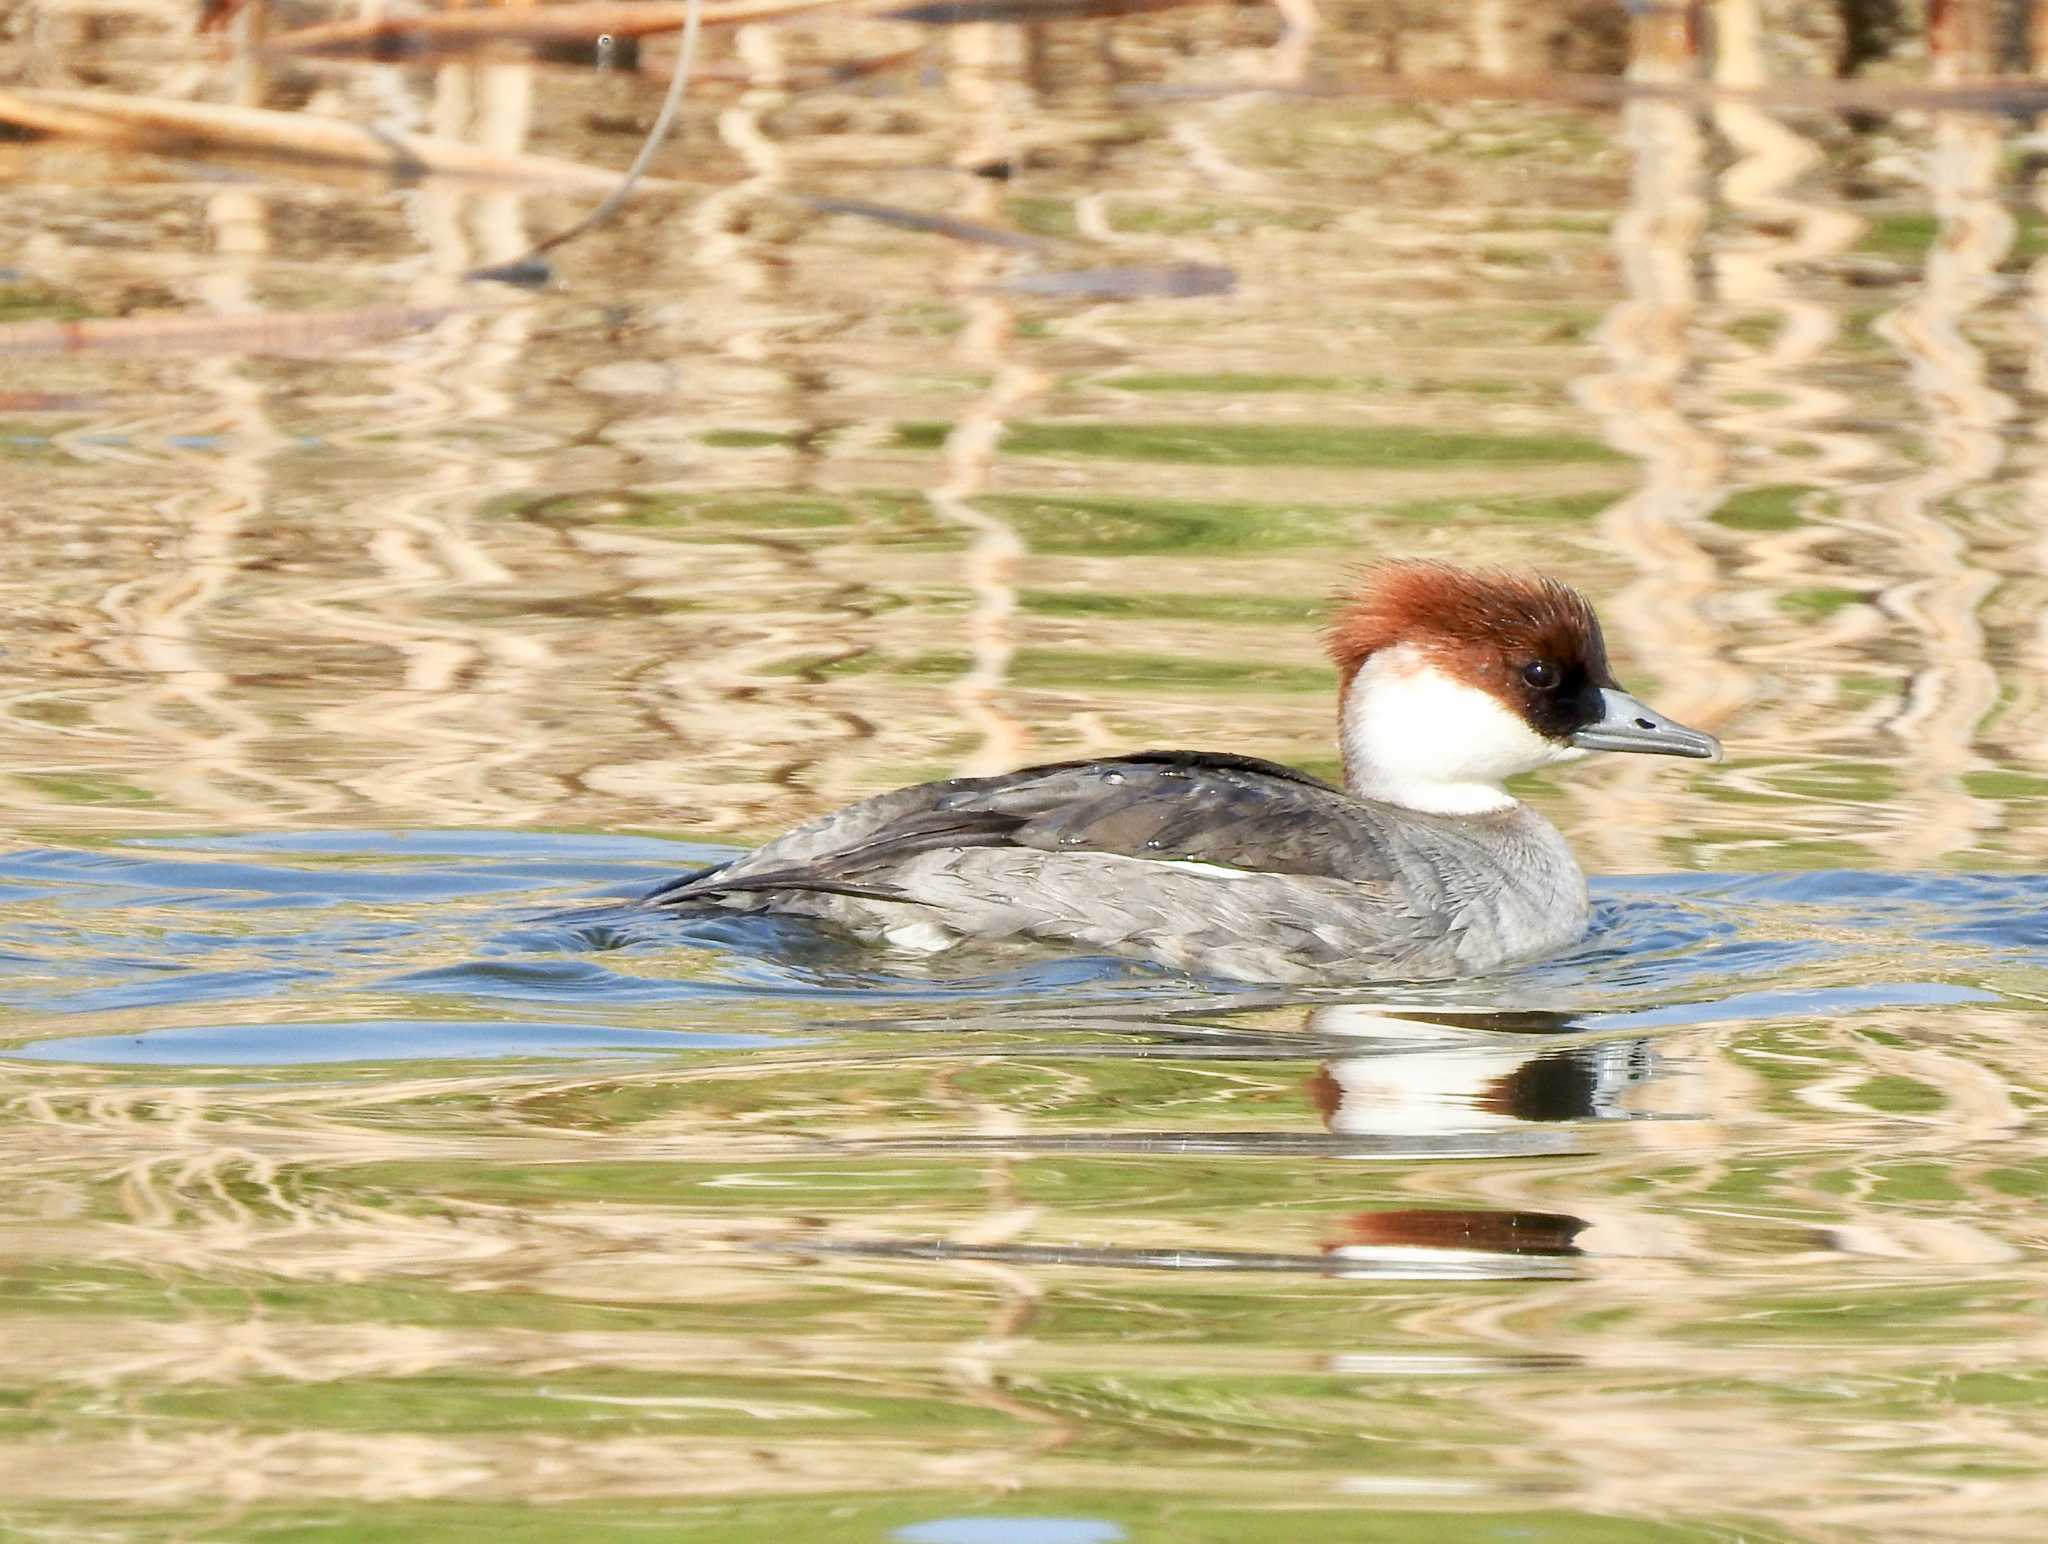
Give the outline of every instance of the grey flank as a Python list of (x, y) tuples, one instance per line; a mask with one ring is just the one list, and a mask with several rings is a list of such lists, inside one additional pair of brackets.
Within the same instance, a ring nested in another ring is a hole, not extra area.
[(645, 897), (657, 907), (711, 907), (816, 918), (863, 938), (933, 949), (965, 938), (1028, 940), (1142, 958), (1203, 975), (1258, 982), (1431, 980), (1474, 975), (1557, 951), (1582, 936), (1589, 917), (1584, 879), (1559, 831), (1524, 805), (1491, 815), (1432, 815), (1362, 799), (1274, 762), (1199, 753), (1149, 752), (1118, 759), (1045, 765), (994, 777), (933, 782), (878, 795), (808, 823), (726, 865), (681, 878)]

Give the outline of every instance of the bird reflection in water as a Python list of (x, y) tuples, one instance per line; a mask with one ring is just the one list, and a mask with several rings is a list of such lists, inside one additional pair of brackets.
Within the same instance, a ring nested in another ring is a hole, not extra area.
[[(1643, 1037), (1558, 1044), (1553, 1036), (1580, 1027), (1564, 1015), (1533, 1011), (1471, 1014), (1348, 1003), (1314, 1010), (1309, 1026), (1320, 1035), (1360, 1041), (1358, 1053), (1330, 1057), (1308, 1081), (1308, 1093), (1331, 1136), (1345, 1139), (1347, 1156), (1380, 1159), (1472, 1158), (1582, 1152), (1587, 1145), (1573, 1127), (1583, 1123), (1651, 1118), (1634, 1106), (1636, 1096), (1655, 1079), (1669, 1083), (1674, 1074)], [(1503, 1277), (1570, 1275), (1574, 1257), (1602, 1251), (1601, 1239), (1614, 1233), (1581, 1216), (1537, 1210), (1444, 1207), (1388, 1209), (1355, 1213), (1334, 1227), (1325, 1253), (1342, 1275)]]
[[(1246, 1158), (1315, 1155), (1334, 1160), (1456, 1160), (1574, 1154), (1588, 1150), (1587, 1124), (1685, 1117), (1686, 1090), (1673, 1085), (1681, 1065), (1660, 1059), (1646, 1038), (1560, 1041), (1559, 1035), (1585, 1027), (1561, 1014), (1332, 1004), (1311, 1008), (1297, 1033), (1184, 1021), (1178, 1027), (1179, 1049), (1202, 1042), (1212, 1053), (1253, 1050), (1269, 1055), (1294, 1044), (1326, 1055), (1305, 1087), (1323, 1129), (1053, 1131), (950, 1135), (862, 1144), (862, 1151), (931, 1151), (1013, 1158), (1066, 1154), (1193, 1155)], [(1659, 1253), (1624, 1216), (1587, 1217), (1529, 1209), (1471, 1209), (1446, 1206), (1360, 1212), (1329, 1219), (1320, 1252), (839, 1237), (764, 1241), (762, 1246), (786, 1253), (1143, 1269), (1297, 1272), (1354, 1278), (1441, 1279), (1568, 1276), (1581, 1255)], [(1654, 1112), (1638, 1107), (1653, 1084), (1658, 1090)]]

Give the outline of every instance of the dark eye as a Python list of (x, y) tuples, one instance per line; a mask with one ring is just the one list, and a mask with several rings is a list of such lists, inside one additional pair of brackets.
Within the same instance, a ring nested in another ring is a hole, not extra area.
[(1524, 666), (1521, 673), (1523, 679), (1530, 687), (1543, 691), (1552, 690), (1560, 684), (1561, 673), (1556, 664), (1547, 660), (1536, 660)]

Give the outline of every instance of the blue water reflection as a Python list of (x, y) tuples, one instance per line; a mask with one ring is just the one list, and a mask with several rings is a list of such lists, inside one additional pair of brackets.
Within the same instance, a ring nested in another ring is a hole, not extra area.
[[(1196, 981), (1140, 963), (1033, 951), (993, 951), (923, 963), (865, 949), (787, 921), (738, 916), (683, 919), (639, 912), (618, 903), (671, 873), (717, 857), (724, 849), (644, 838), (490, 832), (316, 832), (127, 843), (108, 850), (28, 849), (0, 857), (0, 999), (24, 1055), (61, 1059), (247, 1064), (427, 1056), (600, 1054), (702, 1045), (679, 1032), (710, 1033), (696, 1018), (726, 1003), (751, 1005), (750, 1031), (814, 1033), (821, 1015), (883, 1025), (949, 1005), (992, 1027), (1077, 1011), (1098, 1031), (1106, 1013), (1154, 1029), (1166, 1014), (1251, 1008), (1278, 1002), (1403, 1001), (1439, 1011), (1542, 1012), (1551, 1026), (1596, 1031), (1996, 1000), (1995, 973), (2040, 950), (2048, 880), (2008, 875), (1817, 873), (1601, 880), (1594, 934), (1568, 956), (1492, 981), (1367, 990), (1274, 992)], [(55, 1024), (82, 1015), (113, 1017), (117, 1032), (81, 1037)], [(721, 1049), (755, 1043), (756, 1039), (713, 1035)]]

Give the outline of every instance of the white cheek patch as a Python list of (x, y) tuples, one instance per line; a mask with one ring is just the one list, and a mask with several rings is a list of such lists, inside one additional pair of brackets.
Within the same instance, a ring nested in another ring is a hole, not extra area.
[(1453, 678), (1425, 661), (1413, 646), (1404, 644), (1375, 653), (1355, 675), (1343, 703), (1342, 734), (1352, 792), (1425, 812), (1467, 815), (1511, 808), (1515, 802), (1502, 786), (1508, 777), (1581, 756), (1583, 751), (1540, 734), (1492, 694)]

